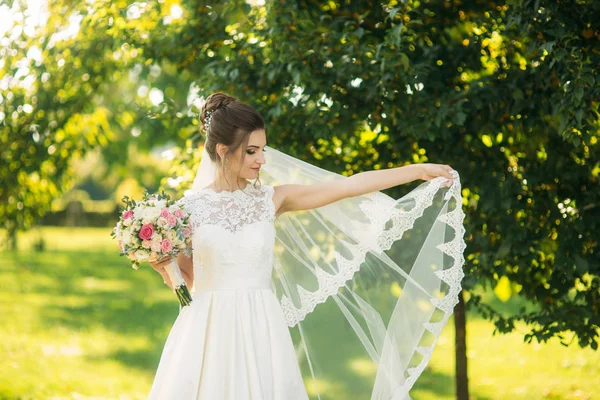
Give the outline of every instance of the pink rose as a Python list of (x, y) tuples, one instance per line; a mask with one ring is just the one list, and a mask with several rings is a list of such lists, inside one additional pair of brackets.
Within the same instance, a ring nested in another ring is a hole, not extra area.
[(183, 212), (179, 209), (177, 209), (174, 213), (175, 216), (182, 219), (186, 217), (185, 216)]
[(123, 213), (123, 219), (132, 219), (134, 218), (134, 214), (133, 210), (129, 210)]
[(164, 208), (161, 210), (160, 217), (162, 217), (166, 218), (170, 216), (171, 214), (168, 208)]
[(171, 214), (167, 217), (167, 221), (171, 227), (175, 226), (177, 223), (177, 217)]
[(189, 237), (191, 233), (191, 230), (188, 228), (183, 228), (182, 233), (185, 237)]
[(141, 228), (138, 235), (140, 239), (145, 240), (147, 240), (151, 238), (155, 231), (155, 229), (152, 223), (147, 223), (149, 224), (144, 224)]
[(161, 249), (162, 253), (168, 253), (173, 250), (173, 245), (171, 241), (167, 238), (166, 238), (162, 241), (161, 245)]

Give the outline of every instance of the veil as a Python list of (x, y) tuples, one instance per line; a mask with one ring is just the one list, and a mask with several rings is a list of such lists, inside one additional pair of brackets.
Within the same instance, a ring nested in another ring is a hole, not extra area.
[[(443, 176), (426, 181), (398, 200), (378, 191), (340, 200), (318, 209), (283, 213), (275, 219), (276, 234), (272, 286), (290, 331), (307, 390), (312, 399), (369, 398), (373, 400), (410, 400), (409, 392), (429, 361), (437, 341), (457, 302), (462, 280), (465, 248), (461, 188), (458, 172), (454, 171), (454, 180), (450, 187), (442, 185), (447, 181)], [(274, 186), (282, 184), (310, 184), (349, 178), (320, 168), (267, 146), (260, 174), (260, 183)], [(196, 191), (210, 184), (215, 178), (215, 167), (205, 149), (191, 191)], [(353, 387), (350, 393), (345, 388), (349, 384)]]

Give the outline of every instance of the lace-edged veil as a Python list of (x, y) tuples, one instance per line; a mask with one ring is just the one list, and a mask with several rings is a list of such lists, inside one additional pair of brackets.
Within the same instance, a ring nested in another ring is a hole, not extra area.
[[(276, 236), (272, 286), (290, 330), (310, 398), (365, 398), (370, 395), (371, 400), (409, 399), (409, 391), (428, 363), (436, 343), (458, 300), (463, 272), (465, 243), (460, 178), (455, 171), (455, 179), (450, 187), (444, 186), (445, 178), (440, 177), (424, 182), (398, 200), (379, 191), (341, 200), (317, 209), (284, 213), (275, 220)], [(267, 146), (259, 182), (273, 186), (288, 184), (310, 184), (349, 178), (320, 168)], [(216, 168), (205, 149), (191, 191), (197, 191), (214, 181)], [(352, 380), (355, 388), (361, 388), (362, 392), (346, 393), (344, 387)]]

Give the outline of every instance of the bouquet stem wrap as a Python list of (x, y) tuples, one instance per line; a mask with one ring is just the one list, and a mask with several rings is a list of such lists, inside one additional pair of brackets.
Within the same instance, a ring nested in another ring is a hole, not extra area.
[(167, 273), (172, 283), (173, 289), (177, 296), (182, 307), (183, 306), (187, 306), (191, 304), (192, 298), (181, 272), (179, 265), (177, 263), (175, 258), (171, 258), (171, 261), (165, 266), (165, 270)]

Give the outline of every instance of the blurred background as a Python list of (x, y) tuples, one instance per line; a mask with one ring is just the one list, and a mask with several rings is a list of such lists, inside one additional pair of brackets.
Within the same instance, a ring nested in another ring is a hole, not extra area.
[[(413, 399), (600, 399), (600, 356), (597, 351), (600, 320), (599, 189), (600, 3), (592, 0), (271, 1), (85, 1), (0, 1), (0, 318), (0, 399), (146, 399), (166, 337), (179, 311), (175, 296), (151, 268), (132, 269), (110, 236), (124, 195), (139, 199), (144, 191), (165, 191), (178, 198), (190, 187), (202, 149), (198, 117), (200, 102), (213, 91), (224, 91), (255, 107), (265, 117), (268, 145), (345, 176), (366, 170), (428, 162), (449, 164), (461, 174), (467, 236), (464, 290), (453, 321), (445, 329), (429, 365), (412, 392)], [(327, 383), (327, 399), (369, 399), (367, 382), (374, 374), (363, 360), (344, 359), (331, 348), (332, 357), (340, 357), (340, 380)], [(396, 198), (414, 188), (417, 182), (385, 190)]]

